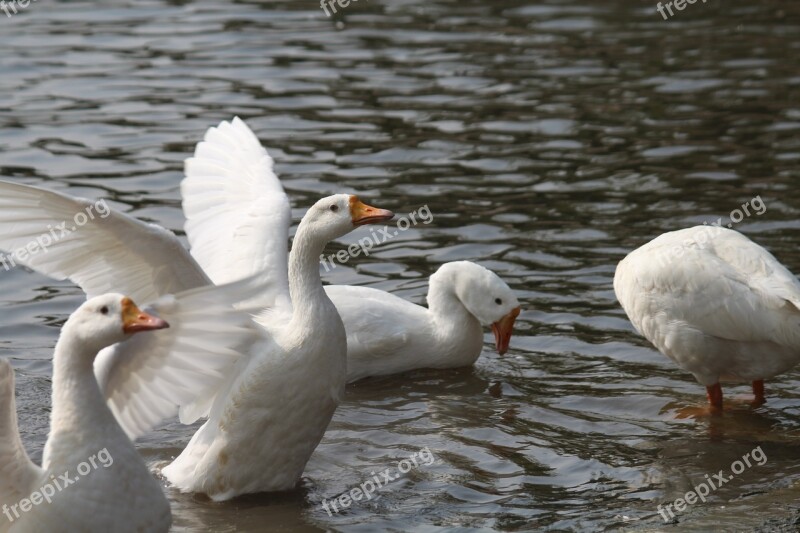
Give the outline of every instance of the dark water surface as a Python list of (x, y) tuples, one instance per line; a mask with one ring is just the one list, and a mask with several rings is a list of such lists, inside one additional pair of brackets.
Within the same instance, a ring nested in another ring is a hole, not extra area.
[[(662, 530), (656, 504), (673, 500), (759, 445), (769, 460), (746, 471), (680, 516), (681, 531), (784, 529), (800, 498), (800, 373), (796, 370), (768, 383), (769, 402), (761, 408), (734, 407), (720, 421), (676, 419), (677, 409), (704, 403), (704, 389), (636, 335), (614, 298), (611, 277), (623, 254), (665, 231), (718, 219), (759, 194), (767, 210), (736, 225), (800, 273), (800, 169), (800, 6), (796, 1), (698, 2), (664, 22), (651, 1), (359, 0), (330, 20), (313, 0), (228, 3), (206, 1), (66, 3), (41, 0), (10, 20), (0, 13), (0, 177), (94, 198), (106, 196), (115, 207), (180, 232), (183, 223), (178, 189), (183, 163), (207, 127), (236, 114), (246, 118), (275, 158), (298, 217), (323, 194), (355, 191), (370, 201), (405, 214), (428, 204), (435, 223), (408, 230), (376, 252), (326, 275), (328, 282), (372, 285), (423, 303), (428, 277), (443, 261), (475, 259), (505, 278), (525, 303), (509, 355), (497, 356), (487, 331), (486, 351), (473, 370), (423, 372), (362, 383), (348, 389), (348, 396), (307, 470), (302, 488), (288, 495), (251, 497), (222, 505), (171, 492), (176, 531), (279, 531), (326, 529), (346, 531), (545, 530), (561, 531)], [(25, 444), (39, 459), (48, 424), (51, 357), (59, 326), (83, 299), (81, 290), (21, 269), (0, 273), (0, 356), (11, 357), (18, 372), (19, 409)], [(380, 496), (331, 517), (319, 506), (427, 446), (437, 458), (381, 490)], [(170, 424), (141, 441), (142, 452), (153, 467), (163, 465), (186, 444), (194, 429)], [(728, 397), (747, 396), (747, 387), (728, 388)], [(333, 252), (359, 236), (331, 246)]]

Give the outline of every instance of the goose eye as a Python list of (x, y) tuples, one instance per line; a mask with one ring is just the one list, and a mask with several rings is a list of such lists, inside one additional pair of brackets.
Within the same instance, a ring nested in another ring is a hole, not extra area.
[(333, 212), (337, 212), (339, 210), (339, 206), (335, 204), (334, 204), (330, 206), (330, 210)]
[(109, 310), (107, 306), (103, 306), (100, 310), (100, 311), (103, 315), (107, 315), (109, 312)]
[(502, 305), (503, 301), (501, 300), (503, 299), (497, 298), (496, 297), (495, 302), (498, 305)]

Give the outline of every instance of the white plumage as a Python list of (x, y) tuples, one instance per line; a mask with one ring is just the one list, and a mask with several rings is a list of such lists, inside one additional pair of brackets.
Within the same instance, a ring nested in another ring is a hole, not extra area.
[[(241, 351), (258, 340), (252, 321), (243, 313), (233, 314), (232, 305), (257, 289), (261, 281), (254, 279), (211, 292), (200, 287), (210, 287), (210, 281), (174, 235), (161, 227), (145, 223), (111, 210), (106, 218), (97, 217), (59, 240), (45, 251), (29, 256), (25, 262), (34, 269), (56, 279), (69, 279), (79, 285), (90, 298), (113, 291), (130, 295), (134, 301), (154, 302), (154, 308), (175, 325), (169, 334), (148, 335), (106, 348), (96, 357), (95, 368), (97, 378), (123, 428), (133, 438), (140, 436), (164, 419), (178, 413), (178, 406), (190, 405), (201, 395), (206, 397), (219, 386), (241, 357)], [(44, 228), (68, 221), (91, 205), (89, 201), (34, 187), (0, 181), (0, 249), (15, 251), (40, 236)], [(182, 292), (179, 301), (169, 294)]]
[[(291, 256), (287, 288), (263, 287), (263, 278), (230, 285), (233, 296), (223, 296), (221, 286), (210, 301), (204, 289), (191, 289), (181, 302), (165, 296), (155, 308), (176, 324), (171, 336), (155, 336), (108, 348), (98, 357), (94, 368), (111, 408), (129, 436), (135, 438), (180, 409), (181, 420), (188, 424), (204, 416), (210, 417), (176, 461), (164, 469), (164, 474), (179, 490), (205, 493), (217, 500), (226, 500), (245, 493), (293, 489), (307, 462), (322, 437), (343, 393), (346, 374), (346, 338), (344, 328), (320, 281), (318, 259), (328, 241), (348, 233), (358, 225), (391, 218), (391, 212), (370, 208), (351, 195), (336, 195), (316, 202), (298, 227)], [(126, 281), (128, 273), (137, 274), (137, 284), (129, 286), (142, 294), (162, 294), (162, 288), (189, 284), (186, 280), (173, 280), (154, 264), (169, 263), (172, 272), (202, 272), (187, 253), (178, 253), (169, 246), (174, 237), (163, 229), (153, 233), (150, 227), (117, 212), (106, 219), (86, 226), (87, 230), (70, 234), (60, 248), (53, 247), (47, 261), (35, 263), (40, 270), (77, 280), (112, 284), (117, 277)], [(86, 202), (35, 188), (0, 182), (2, 201), (13, 205), (17, 198), (40, 198), (26, 206), (27, 218), (47, 222), (81, 209)], [(103, 264), (130, 250), (103, 248), (112, 236), (120, 243), (140, 243), (155, 236), (167, 242), (150, 241), (149, 251), (152, 264), (141, 260), (117, 263), (117, 272), (86, 278), (77, 266)], [(244, 311), (256, 309), (256, 320), (225, 320), (244, 293), (251, 302), (236, 305)], [(94, 259), (76, 263), (64, 250), (80, 248)], [(7, 221), (7, 232), (0, 237), (0, 247), (6, 247), (3, 237), (17, 238), (16, 226)], [(254, 302), (268, 298), (275, 303), (269, 308), (254, 307)], [(291, 293), (291, 302), (286, 298), (272, 298), (272, 294)]]
[(473, 365), (483, 349), (483, 325), (492, 326), (495, 331), (498, 352), (505, 353), (515, 320), (520, 310), (519, 303), (511, 289), (495, 274), (482, 266), (466, 261), (445, 263), (430, 279), (427, 309), (386, 292), (371, 288), (347, 286), (328, 286), (326, 291), (337, 308), (347, 331), (348, 355), (348, 382), (371, 376), (387, 375), (423, 368), (452, 368)]
[(246, 124), (237, 117), (231, 122), (224, 122), (208, 130), (203, 141), (197, 144), (194, 156), (185, 161), (185, 178), (181, 184), (183, 210), (187, 220), (185, 228), (191, 247), (191, 255), (214, 283), (221, 284), (257, 275), (268, 282), (268, 288), (255, 296), (254, 304), (262, 308), (290, 305), (288, 278), (288, 233), (291, 223), (290, 202), (273, 170), (273, 160)]
[[(171, 313), (176, 337), (161, 342), (145, 339), (108, 349), (99, 357), (94, 368), (110, 406), (129, 436), (135, 437), (152, 428), (162, 418), (178, 411), (184, 424), (209, 416), (182, 454), (162, 472), (179, 490), (205, 493), (217, 501), (248, 493), (292, 489), (322, 436), (343, 393), (346, 375), (346, 335), (338, 314), (322, 288), (318, 261), (328, 241), (345, 235), (359, 225), (387, 221), (393, 213), (367, 206), (351, 195), (336, 195), (321, 200), (311, 207), (298, 228), (287, 264), (289, 205), (264, 148), (240, 119), (211, 128), (186, 167), (187, 177), (183, 184), (188, 236), (199, 264), (169, 231), (116, 212), (90, 221), (52, 246), (48, 252), (29, 257), (29, 265), (45, 274), (77, 282), (89, 295), (112, 289), (127, 291), (139, 299), (156, 299), (175, 292), (252, 276), (246, 301), (234, 307), (258, 315), (244, 324), (217, 322), (214, 314), (234, 311), (233, 298), (203, 303), (202, 292), (191, 292), (184, 303), (165, 298), (158, 309)], [(60, 224), (92, 203), (33, 187), (0, 182), (0, 249), (23, 247), (49, 224)], [(196, 312), (199, 303), (207, 304), (208, 315)]]
[[(182, 183), (183, 203), (192, 255), (214, 282), (218, 283), (256, 274), (266, 267), (271, 290), (259, 296), (259, 304), (272, 309), (273, 320), (286, 320), (289, 303), (287, 280), (287, 233), (291, 215), (289, 201), (272, 167), (272, 160), (243, 120), (235, 119), (210, 129), (185, 166), (186, 178)], [(462, 261), (445, 264), (432, 276), (428, 300), (429, 310), (382, 291), (363, 287), (327, 286), (326, 292), (335, 305), (345, 325), (348, 348), (348, 383), (364, 377), (392, 374), (420, 368), (446, 368), (472, 365), (483, 348), (482, 325), (492, 326), (498, 336), (497, 347), (504, 354), (520, 304), (509, 287), (491, 271), (473, 263)]]
[[(184, 310), (199, 303), (225, 299), (230, 287), (210, 287), (171, 297), (169, 305), (160, 306), (162, 319), (140, 311), (130, 299), (116, 293), (93, 297), (71, 315), (63, 327), (53, 358), (53, 404), (50, 429), (41, 468), (30, 461), (19, 438), (15, 411), (13, 370), (7, 361), (0, 359), (0, 498), (5, 516), (0, 517), (0, 532), (20, 533), (46, 531), (130, 532), (151, 531), (168, 531), (171, 523), (170, 506), (159, 484), (149, 471), (108, 405), (93, 372), (93, 364), (99, 350), (116, 345), (121, 353), (128, 352), (132, 359), (121, 361), (108, 360), (105, 369), (111, 386), (125, 395), (114, 395), (117, 400), (133, 399), (133, 409), (119, 402), (121, 419), (132, 420), (141, 428), (160, 416), (160, 406), (151, 404), (142, 411), (142, 395), (136, 388), (147, 381), (151, 369), (159, 370), (159, 361), (147, 360), (147, 351), (141, 357), (129, 346), (140, 338), (151, 339), (146, 345), (151, 347), (187, 342), (185, 327), (197, 326), (195, 314)], [(225, 327), (247, 327), (250, 318), (227, 305), (227, 310), (218, 308), (213, 320), (222, 332), (221, 338), (230, 340), (231, 334)], [(181, 328), (169, 330), (164, 315), (183, 323)], [(186, 372), (196, 372), (199, 365), (187, 360)], [(177, 402), (181, 395), (179, 390), (174, 392)], [(239, 355), (229, 349), (233, 358)], [(213, 352), (211, 358), (222, 358)], [(209, 335), (201, 333), (199, 340)]]
[(757, 401), (763, 401), (763, 381), (788, 370), (800, 362), (800, 282), (767, 251), (736, 231), (714, 226), (698, 226), (664, 234), (632, 252), (618, 265), (614, 280), (614, 288), (618, 299), (636, 329), (666, 355), (707, 387), (712, 405), (720, 408), (722, 399), (719, 381), (753, 381)]
[(321, 440), (345, 389), (347, 347), (344, 327), (333, 305), (322, 288), (319, 272), (319, 258), (328, 242), (352, 231), (355, 225), (389, 220), (393, 214), (363, 205), (353, 196), (337, 195), (318, 201), (301, 220), (287, 264), (289, 204), (266, 152), (243, 121), (236, 119), (211, 129), (186, 165), (186, 177), (182, 186), (187, 233), (196, 259), (215, 281), (257, 274), (267, 267), (264, 277), (270, 287), (251, 298), (264, 310), (255, 318), (262, 330), (262, 339), (212, 399), (193, 409), (194, 414), (209, 415), (209, 420), (197, 431), (184, 452), (162, 472), (173, 485), (186, 492), (202, 492), (219, 501), (247, 493), (286, 490), (295, 487), (311, 454)]

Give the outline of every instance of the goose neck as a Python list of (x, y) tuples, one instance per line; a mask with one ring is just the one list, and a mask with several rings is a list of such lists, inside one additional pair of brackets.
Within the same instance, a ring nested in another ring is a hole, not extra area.
[(309, 310), (313, 311), (319, 308), (324, 308), (325, 304), (330, 302), (324, 292), (319, 269), (319, 257), (324, 250), (326, 243), (312, 234), (305, 225), (301, 222), (295, 237), (289, 259), (289, 289), (295, 316), (299, 313), (305, 316)]
[(53, 386), (51, 423), (54, 428), (64, 430), (83, 428), (85, 419), (90, 418), (89, 422), (94, 426), (113, 421), (113, 416), (108, 409), (93, 372), (93, 363), (96, 353), (88, 353), (92, 351), (68, 333), (65, 328), (56, 346), (54, 357)]
[(458, 295), (456, 289), (456, 276), (454, 272), (442, 269), (430, 278), (429, 290), (427, 299), (429, 310), (435, 321), (441, 326), (451, 326), (448, 328), (456, 331), (466, 323), (470, 323), (477, 320), (467, 309)]

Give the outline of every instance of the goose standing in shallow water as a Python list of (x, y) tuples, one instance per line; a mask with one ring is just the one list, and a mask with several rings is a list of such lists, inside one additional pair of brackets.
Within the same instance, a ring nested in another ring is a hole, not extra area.
[[(168, 324), (162, 319), (144, 313), (129, 299), (120, 295), (110, 294), (91, 299), (72, 314), (63, 327), (53, 358), (53, 402), (50, 433), (46, 444), (41, 468), (31, 462), (20, 442), (15, 411), (13, 369), (6, 360), (0, 360), (0, 498), (5, 516), (0, 515), (0, 531), (17, 533), (48, 531), (135, 532), (144, 531), (167, 532), (171, 523), (170, 506), (161, 489), (107, 405), (93, 373), (93, 363), (99, 351), (114, 344), (124, 342), (131, 334), (167, 328)], [(82, 462), (92, 467), (83, 469)]]
[(337, 308), (344, 323), (348, 338), (348, 383), (367, 377), (387, 375), (425, 368), (453, 368), (473, 365), (483, 349), (483, 325), (492, 325), (497, 350), (502, 356), (508, 349), (514, 323), (520, 312), (520, 305), (512, 290), (493, 272), (472, 262), (459, 261), (444, 264), (430, 278), (427, 309), (386, 292), (371, 288), (348, 286), (327, 286), (326, 291)]
[(287, 490), (295, 487), (312, 453), (320, 441), (344, 393), (347, 349), (345, 330), (337, 311), (323, 289), (319, 271), (319, 258), (328, 242), (344, 235), (361, 225), (385, 221), (394, 217), (391, 212), (366, 206), (354, 196), (342, 194), (323, 199), (310, 208), (297, 229), (288, 263), (288, 300), (289, 304), (276, 304), (266, 309), (255, 321), (263, 328), (263, 340), (254, 347), (250, 356), (213, 399), (201, 399), (194, 416), (209, 416), (208, 420), (195, 434), (186, 448), (175, 461), (163, 470), (165, 477), (181, 491), (203, 493), (217, 501), (227, 500), (242, 494)]
[(699, 226), (664, 234), (630, 253), (617, 267), (614, 282), (616, 296), (636, 329), (668, 357), (706, 386), (711, 410), (717, 412), (722, 408), (721, 381), (743, 381), (752, 383), (756, 406), (765, 401), (763, 381), (788, 370), (800, 362), (800, 282), (766, 250), (738, 232), (720, 227)]

